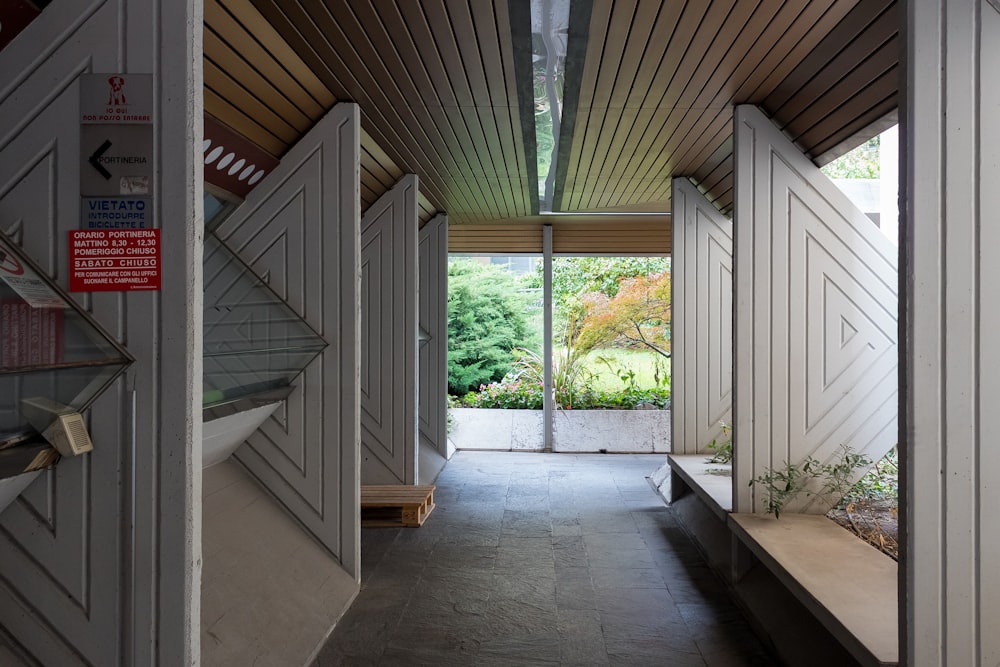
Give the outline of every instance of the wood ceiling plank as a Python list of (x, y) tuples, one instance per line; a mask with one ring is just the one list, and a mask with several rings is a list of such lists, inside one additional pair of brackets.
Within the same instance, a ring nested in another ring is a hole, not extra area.
[[(598, 78), (602, 62), (601, 54), (603, 50), (606, 27), (610, 24), (614, 0), (592, 0), (591, 17), (588, 33), (585, 37), (587, 41), (586, 52), (582, 68), (581, 79), (582, 84), (579, 89), (578, 105), (580, 109), (589, 109), (594, 103), (594, 97), (595, 89), (593, 84)], [(573, 40), (576, 36), (570, 35), (568, 39)], [(567, 70), (571, 66), (567, 61)]]
[[(898, 108), (898, 93), (895, 92), (878, 102), (871, 102), (866, 100), (864, 104), (859, 106), (863, 111), (849, 110), (853, 114), (851, 122), (833, 121), (816, 127), (810, 130), (808, 138), (816, 155), (820, 156), (853, 137), (859, 136), (866, 128), (883, 119)], [(898, 77), (898, 71), (894, 71), (887, 74), (883, 83), (887, 84)]]
[[(789, 54), (797, 48), (802, 48), (802, 34), (811, 26), (815, 26), (825, 20), (831, 27), (838, 19), (839, 13), (829, 9), (828, 3), (814, 1), (807, 3), (784, 3), (759, 38), (758, 43), (772, 45), (765, 54), (749, 58), (737, 65), (730, 80), (720, 88), (718, 97), (705, 105), (719, 107), (729, 104), (758, 103), (764, 98), (758, 91), (768, 78), (783, 67), (789, 71), (793, 65), (789, 63)], [(760, 99), (754, 98), (755, 93)]]
[[(509, 171), (515, 171), (518, 177), (524, 179), (526, 186), (518, 193), (519, 203), (519, 209), (525, 215), (532, 214), (533, 201), (532, 190), (537, 191), (537, 177), (533, 184), (528, 177), (527, 158), (525, 150), (525, 144), (520, 121), (520, 109), (516, 106), (505, 108), (496, 108), (495, 112), (502, 116), (506, 113), (506, 119), (505, 126), (510, 128), (511, 135), (508, 141), (513, 150), (513, 165)], [(497, 122), (505, 122), (501, 120)]]
[[(651, 150), (650, 143), (664, 131), (663, 124), (670, 116), (668, 108), (661, 103), (678, 73), (679, 65), (691, 52), (691, 46), (704, 22), (709, 3), (689, 2), (684, 7), (680, 20), (658, 70), (653, 84), (644, 104), (655, 104), (658, 111), (651, 116), (649, 124), (640, 135), (635, 144), (635, 150), (624, 162), (626, 171), (632, 171), (636, 160), (643, 160)], [(574, 178), (586, 178), (586, 155), (581, 152), (578, 157), (579, 165)], [(574, 202), (575, 206), (571, 210), (580, 209), (579, 202)], [(593, 47), (591, 54), (598, 48)]]
[[(804, 37), (805, 46), (812, 46), (801, 55), (793, 70), (787, 71), (779, 81), (773, 81), (770, 93), (763, 99), (763, 106), (772, 112), (785, 104), (792, 96), (812, 79), (816, 72), (821, 70), (826, 62), (842, 51), (844, 47), (863, 32), (875, 17), (882, 13), (893, 4), (895, 0), (866, 0), (854, 4), (850, 11), (823, 33), (812, 31)], [(833, 9), (839, 8), (835, 4)]]
[[(492, 129), (493, 139), (500, 153), (495, 159), (506, 168), (503, 175), (510, 181), (520, 181), (521, 173), (514, 142), (514, 129), (510, 124), (509, 108), (505, 107), (480, 107), (479, 112), (481, 124)], [(503, 193), (509, 215), (513, 217), (530, 213), (530, 204), (525, 208), (525, 190), (521, 188), (510, 188)]]
[[(361, 59), (365, 61), (381, 59), (385, 76), (398, 88), (398, 95), (392, 103), (396, 105), (402, 118), (408, 113), (413, 115), (409, 122), (423, 131), (439, 162), (436, 170), (442, 173), (467, 173), (471, 168), (462, 149), (462, 138), (457, 135), (446, 114), (441, 113), (436, 96), (423, 93), (420, 87), (431, 87), (431, 80), (423, 63), (421, 54), (395, 6), (388, 3), (356, 2), (355, 6), (361, 25), (366, 26), (381, 23), (384, 33), (373, 34), (372, 53), (360, 52)], [(427, 173), (424, 178), (440, 179), (440, 175)], [(421, 150), (426, 150), (426, 146), (422, 144)], [(427, 104), (429, 98), (432, 106)]]
[(293, 126), (259, 99), (249, 92), (211, 61), (206, 59), (204, 63), (204, 83), (206, 88), (211, 90), (217, 95), (227, 100), (231, 105), (240, 109), (287, 144), (293, 144), (304, 132)]
[[(767, 33), (775, 25), (788, 26), (795, 12), (788, 5), (765, 1), (760, 3), (746, 21), (745, 25), (734, 37), (728, 50), (708, 79), (702, 89), (690, 104), (694, 108), (721, 107), (731, 103), (733, 94), (738, 86), (738, 82), (742, 83), (750, 73), (747, 64), (758, 60), (753, 54), (754, 48), (761, 44), (776, 44), (768, 38), (780, 39), (780, 34)], [(776, 49), (772, 46), (768, 53)]]
[(207, 27), (204, 33), (204, 52), (206, 60), (210, 61), (243, 87), (254, 97), (260, 100), (269, 108), (279, 115), (300, 132), (306, 132), (318, 118), (309, 116), (269, 81), (259, 74), (258, 70), (244, 60)]
[[(728, 50), (728, 41), (732, 36), (722, 29), (734, 8), (734, 1), (725, 2), (712, 2), (687, 47), (662, 98), (658, 103), (658, 107), (672, 109), (664, 123), (655, 134), (642, 144), (641, 159), (637, 164), (634, 160), (629, 163), (629, 169), (638, 174), (648, 173), (656, 159), (664, 156), (665, 145), (675, 133), (679, 124), (683, 121), (685, 109), (673, 109), (682, 98), (687, 102), (684, 92), (693, 86), (700, 93), (702, 83), (709, 74), (707, 65), (717, 63), (723, 54), (709, 55), (712, 45), (719, 42)], [(733, 25), (742, 26), (743, 20), (735, 20)], [(737, 3), (738, 6), (749, 6), (744, 3)]]
[(432, 105), (436, 103), (445, 107), (458, 106), (458, 101), (453, 90), (439, 50), (434, 46), (436, 37), (420, 2), (409, 2), (405, 0), (396, 4), (397, 9), (420, 52), (420, 58), (424, 68), (433, 85), (422, 93), (425, 95), (425, 104)]
[[(794, 119), (799, 117), (803, 111), (835, 87), (840, 86), (840, 94), (844, 95), (843, 82), (849, 77), (856, 77), (858, 68), (874, 60), (884, 62), (883, 71), (898, 63), (899, 56), (897, 39), (899, 23), (898, 6), (894, 4), (881, 15), (860, 35), (833, 57), (804, 85), (780, 107), (774, 109), (774, 117), (778, 119)], [(897, 50), (889, 52), (887, 46)]]
[[(654, 111), (649, 96), (652, 83), (660, 69), (669, 47), (671, 37), (678, 25), (685, 3), (681, 2), (661, 3), (646, 2), (644, 7), (656, 10), (655, 18), (644, 12), (637, 19), (652, 26), (640, 58), (632, 64), (635, 74), (626, 90), (619, 86), (612, 102), (621, 101), (626, 110), (618, 121), (609, 145), (615, 147), (613, 159), (605, 160), (598, 177), (609, 178), (627, 173), (627, 166), (631, 158), (640, 147), (640, 141), (653, 116)], [(619, 191), (624, 183), (619, 183), (614, 190)], [(621, 91), (625, 93), (625, 97), (620, 96)], [(625, 62), (630, 61), (626, 55)], [(634, 115), (630, 112), (635, 109)]]
[[(353, 74), (345, 65), (339, 54), (299, 4), (295, 2), (282, 2), (279, 8), (273, 0), (253, 0), (260, 11), (274, 26), (277, 31), (294, 45), (296, 51), (322, 81), (342, 99), (348, 99), (347, 86), (341, 77), (353, 82)], [(354, 100), (361, 103), (362, 117), (362, 126), (368, 129), (372, 137), (391, 154), (393, 161), (415, 173), (427, 175), (436, 171), (426, 158), (423, 150), (412, 148), (417, 142), (408, 129), (416, 123), (407, 124), (386, 101), (380, 90), (373, 90), (370, 97), (366, 92), (364, 99)], [(438, 196), (442, 196), (447, 186), (439, 179), (425, 177), (426, 188)]]
[(401, 178), (404, 172), (400, 168), (382, 149), (374, 139), (362, 128), (360, 142), (362, 151), (381, 167), (391, 180), (393, 184)]
[[(468, 127), (465, 116), (452, 110), (459, 105), (453, 91), (454, 84), (446, 74), (442, 54), (434, 44), (438, 32), (432, 30), (422, 4), (406, 2), (399, 6), (401, 16), (405, 18), (406, 24), (412, 32), (414, 43), (419, 45), (420, 59), (428, 78), (434, 82), (433, 89), (441, 106), (431, 106), (428, 111), (440, 133), (444, 147), (454, 151), (453, 166), (447, 170), (449, 177), (472, 173), (488, 174), (495, 171), (494, 164), (486, 159), (489, 155), (488, 151), (482, 153), (479, 148), (469, 150), (470, 146), (485, 146), (485, 141), (480, 128)], [(433, 14), (440, 17), (441, 10)]]
[(257, 123), (247, 115), (207, 87), (204, 91), (204, 99), (205, 111), (235, 131), (262, 148), (275, 157), (280, 158), (288, 148), (288, 144)]
[(623, 104), (626, 107), (655, 107), (665, 89), (666, 81), (662, 90), (656, 90), (655, 83), (658, 78), (662, 78), (671, 45), (682, 22), (682, 16), (689, 2), (677, 1), (676, 2), (658, 3), (658, 11), (642, 57), (639, 61), (631, 87)]
[[(469, 3), (464, 1), (446, 1), (444, 6), (455, 40), (455, 45), (460, 55), (458, 61), (462, 66), (465, 83), (470, 92), (472, 105), (493, 104), (480, 49), (489, 43), (490, 30), (482, 26), (482, 36), (479, 35), (480, 26), (476, 25)], [(492, 6), (488, 3), (480, 1), (480, 6), (488, 8)], [(500, 92), (504, 91), (504, 86), (497, 86)]]
[[(841, 101), (850, 99), (860, 91), (870, 86), (890, 71), (897, 71), (900, 44), (897, 39), (892, 38), (870, 57), (844, 76), (834, 85), (802, 109), (791, 115), (776, 115), (776, 119), (792, 117), (783, 129), (789, 136), (799, 137), (829, 114), (830, 110), (838, 107)], [(877, 91), (873, 90), (869, 93), (881, 99), (895, 90), (896, 86), (892, 85), (887, 90)]]
[[(332, 91), (323, 84), (310, 67), (305, 63), (271, 24), (254, 5), (243, 0), (207, 0), (205, 4), (206, 18), (210, 17), (211, 24), (222, 36), (228, 36), (230, 19), (235, 20), (253, 39), (243, 45), (254, 54), (259, 46), (270, 58), (254, 58), (254, 62), (259, 62), (265, 75), (276, 81), (282, 77), (275, 69), (286, 71), (323, 109), (329, 109), (338, 100)], [(215, 7), (224, 11), (216, 13)], [(309, 105), (303, 101), (303, 108)]]
[(681, 3), (663, 3), (646, 1), (638, 2), (626, 40), (625, 48), (621, 54), (621, 66), (616, 74), (607, 104), (608, 108), (625, 108), (636, 90), (638, 74), (643, 71), (641, 66), (654, 60), (658, 62), (665, 48), (665, 39), (672, 31), (673, 25), (663, 25), (659, 18), (661, 13), (670, 16), (679, 15)]
[(733, 151), (731, 136), (696, 172), (696, 178), (700, 184), (700, 188), (707, 192), (714, 192), (719, 191), (721, 186), (732, 181), (734, 165), (730, 157)]
[[(595, 146), (595, 154), (605, 157), (598, 166), (596, 177), (600, 179), (611, 179), (613, 174), (623, 172), (622, 156), (617, 148), (626, 143), (630, 135), (636, 136), (635, 123), (642, 109), (635, 106), (627, 107), (627, 102), (635, 89), (636, 75), (645, 60), (660, 60), (664, 47), (650, 43), (663, 4), (644, 1), (637, 6), (627, 41), (627, 46), (619, 64), (619, 74), (614, 83), (610, 99)], [(599, 200), (590, 199), (586, 206), (601, 206), (606, 204), (607, 193)], [(661, 26), (660, 33), (664, 33), (668, 30)], [(589, 171), (592, 175), (594, 171), (592, 164)]]
[[(599, 53), (600, 63), (593, 86), (593, 95), (588, 109), (587, 124), (582, 137), (578, 134), (581, 126), (577, 124), (574, 137), (581, 147), (572, 171), (567, 171), (567, 179), (571, 178), (576, 182), (585, 182), (598, 153), (601, 132), (608, 117), (608, 109), (623, 56), (627, 46), (633, 18), (638, 7), (638, 0), (628, 0), (614, 3), (610, 19), (603, 34), (604, 41), (591, 41), (588, 50), (588, 60)], [(569, 187), (576, 192), (565, 211), (587, 206), (586, 192), (579, 187)], [(592, 20), (592, 39), (594, 24)]]
[(518, 104), (517, 88), (512, 66), (504, 65), (513, 63), (513, 53), (505, 62), (502, 42), (510, 42), (511, 28), (506, 2), (496, 0), (492, 2), (470, 2), (473, 22), (475, 26), (478, 48), (484, 74), (484, 80), (487, 84), (487, 94), (491, 106), (517, 108)]
[[(277, 0), (250, 0), (268, 25), (286, 42), (293, 51), (297, 59), (301, 59), (311, 71), (334, 96), (335, 100), (351, 100), (348, 89), (335, 72), (344, 70), (340, 58), (335, 55), (334, 61), (328, 62), (317, 51), (318, 45), (325, 43), (325, 39), (307, 14), (297, 2), (283, 2), (279, 4)], [(256, 35), (258, 30), (252, 26), (251, 31)]]
[[(718, 110), (711, 108), (700, 110), (697, 114), (690, 110), (684, 112), (677, 130), (673, 132), (666, 145), (660, 148), (655, 158), (646, 171), (639, 172), (648, 177), (670, 177), (674, 174), (685, 174), (690, 172), (701, 163), (697, 160), (685, 162), (683, 157), (690, 154), (695, 147), (702, 148), (702, 159), (706, 159), (722, 141), (722, 137), (732, 133), (732, 106)], [(636, 195), (643, 194), (639, 190)]]
[[(334, 52), (333, 44), (337, 44), (336, 53), (350, 75), (345, 81), (352, 98), (360, 102), (378, 106), (388, 118), (395, 117), (406, 131), (411, 154), (433, 172), (447, 166), (447, 155), (442, 155), (428, 133), (428, 124), (417, 122), (412, 116), (412, 110), (398, 84), (410, 80), (409, 74), (401, 63), (380, 19), (376, 17), (363, 25), (349, 3), (333, 2), (322, 8), (316, 3), (308, 3), (306, 12), (324, 37), (324, 44), (317, 47), (324, 53)], [(363, 8), (366, 3), (358, 3)]]
[(719, 110), (718, 114), (707, 127), (699, 130), (700, 134), (698, 140), (690, 143), (683, 152), (678, 150), (675, 159), (673, 173), (687, 174), (692, 173), (714, 153), (727, 139), (731, 139), (733, 130), (733, 107), (727, 107)]
[(449, 168), (456, 173), (468, 173), (473, 168), (468, 162), (462, 148), (462, 140), (469, 137), (460, 137), (441, 108), (442, 102), (436, 91), (436, 86), (423, 59), (424, 55), (416, 45), (416, 38), (407, 24), (395, 3), (379, 2), (370, 4), (370, 10), (377, 12), (397, 52), (400, 61), (407, 64), (407, 85), (401, 85), (401, 90), (416, 116), (422, 116), (425, 123), (434, 130), (433, 141), (440, 146), (441, 154), (447, 153)]
[(727, 18), (733, 13), (734, 5), (739, 6), (736, 0), (715, 0), (710, 3), (701, 23), (694, 34), (683, 57), (677, 66), (671, 81), (657, 107), (674, 107), (688, 88), (692, 80), (700, 80), (708, 75), (704, 70), (704, 61), (717, 62), (721, 55), (712, 52), (712, 45), (718, 43), (727, 45), (731, 37), (730, 32), (724, 29)]
[(205, 4), (206, 52), (211, 55), (207, 37), (210, 30), (257, 70), (262, 77), (291, 100), (304, 113), (312, 119), (320, 119), (335, 101), (333, 96), (305, 64), (291, 49), (249, 2), (244, 1), (241, 11), (252, 25), (258, 26), (259, 33), (253, 34), (217, 0), (208, 0)]
[(433, 33), (433, 40), (427, 44), (427, 48), (433, 48), (437, 50), (457, 105), (462, 107), (475, 106), (475, 98), (462, 63), (462, 53), (458, 45), (456, 32), (452, 25), (445, 3), (441, 0), (422, 0), (419, 4)]

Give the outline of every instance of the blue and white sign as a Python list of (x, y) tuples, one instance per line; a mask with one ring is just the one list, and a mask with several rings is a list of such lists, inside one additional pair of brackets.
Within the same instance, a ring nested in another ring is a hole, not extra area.
[(83, 197), (82, 202), (82, 220), (81, 229), (152, 229), (152, 199), (148, 197)]

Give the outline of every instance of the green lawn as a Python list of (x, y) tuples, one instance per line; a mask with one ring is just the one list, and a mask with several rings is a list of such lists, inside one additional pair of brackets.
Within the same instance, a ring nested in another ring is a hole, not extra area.
[[(661, 374), (670, 372), (670, 360), (650, 351), (615, 349), (604, 349), (591, 352), (587, 358), (588, 368), (596, 375), (591, 383), (594, 388), (606, 390), (613, 390), (622, 389), (625, 385), (616, 372), (618, 369), (631, 370), (636, 374), (636, 380), (639, 388), (653, 388), (657, 386), (654, 377), (655, 371), (658, 366)], [(602, 357), (611, 360), (611, 369), (598, 359)]]

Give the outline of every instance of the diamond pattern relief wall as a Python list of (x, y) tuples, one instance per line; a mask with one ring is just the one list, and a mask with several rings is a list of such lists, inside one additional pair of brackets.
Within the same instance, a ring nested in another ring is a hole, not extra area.
[(357, 458), (358, 436), (357, 411), (358, 336), (359, 204), (356, 175), (359, 146), (358, 111), (354, 105), (338, 105), (283, 157), (280, 165), (263, 179), (238, 209), (222, 223), (215, 233), (303, 319), (328, 345), (293, 383), (294, 389), (283, 404), (234, 455), (352, 574), (357, 575)]
[(708, 444), (722, 436), (722, 423), (731, 424), (732, 391), (732, 222), (722, 215), (687, 178), (675, 178), (672, 185), (672, 226), (673, 230), (672, 279), (672, 449), (675, 454), (692, 454), (706, 452)]
[[(761, 511), (760, 501), (748, 480), (789, 463), (798, 464), (808, 456), (824, 461), (833, 460), (844, 445), (877, 461), (895, 444), (897, 401), (897, 291), (896, 248), (757, 108), (743, 105), (737, 109), (737, 202), (735, 228), (736, 284), (735, 427), (737, 511)], [(787, 509), (823, 513), (829, 509), (821, 500), (799, 496)]]
[(417, 459), (417, 278), (417, 181), (415, 176), (406, 176), (366, 211), (361, 223), (362, 290), (361, 435), (362, 446), (361, 477), (365, 484), (415, 483)]

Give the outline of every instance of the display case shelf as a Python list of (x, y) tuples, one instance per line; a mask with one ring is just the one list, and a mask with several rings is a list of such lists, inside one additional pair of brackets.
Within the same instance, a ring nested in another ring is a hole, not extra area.
[(133, 361), (132, 357), (12, 242), (0, 233), (0, 449), (3, 453), (0, 478), (50, 465), (59, 457), (48, 452), (39, 432), (45, 425), (32, 424), (24, 408), (26, 402), (41, 399), (66, 411), (83, 412)]

